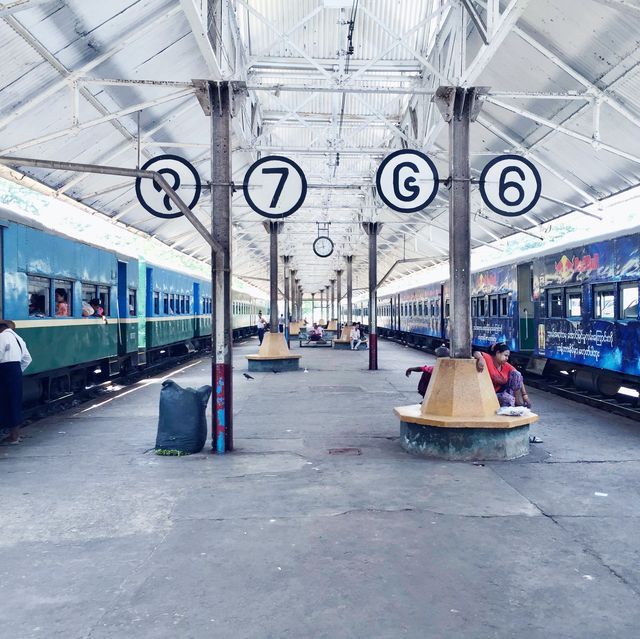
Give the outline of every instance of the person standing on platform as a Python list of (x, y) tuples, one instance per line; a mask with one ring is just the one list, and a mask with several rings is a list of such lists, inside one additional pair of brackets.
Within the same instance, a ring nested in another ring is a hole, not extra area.
[(258, 316), (256, 324), (258, 338), (259, 340), (259, 345), (262, 345), (263, 340), (267, 323), (262, 314), (262, 311), (258, 311)]
[(278, 330), (280, 333), (284, 333), (284, 331), (285, 319), (284, 314), (281, 313), (279, 317), (278, 324)]
[(24, 340), (14, 332), (15, 324), (9, 320), (1, 320), (0, 325), (0, 428), (9, 428), (8, 444), (18, 444), (20, 440), (20, 428), (22, 421), (22, 373), (28, 367), (32, 360)]

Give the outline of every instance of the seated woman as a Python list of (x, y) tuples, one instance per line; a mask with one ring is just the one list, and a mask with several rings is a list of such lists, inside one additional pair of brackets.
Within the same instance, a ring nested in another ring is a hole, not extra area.
[(524, 406), (530, 409), (531, 405), (524, 385), (522, 376), (508, 361), (510, 350), (506, 343), (500, 342), (491, 345), (489, 354), (477, 351), (472, 354), (477, 361), (477, 370), (482, 371), (486, 367), (491, 378), (500, 406)]
[(61, 288), (55, 289), (56, 307), (56, 316), (70, 316), (68, 298), (66, 290)]

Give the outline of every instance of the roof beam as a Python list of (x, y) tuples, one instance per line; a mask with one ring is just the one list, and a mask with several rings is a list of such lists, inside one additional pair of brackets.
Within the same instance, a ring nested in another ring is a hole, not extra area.
[(12, 2), (0, 4), (0, 18), (4, 18), (24, 10), (30, 9), (36, 5), (42, 4), (46, 2), (50, 2), (52, 0), (16, 0)]
[[(49, 99), (53, 95), (67, 86), (78, 78), (83, 76), (121, 51), (133, 41), (146, 35), (159, 24), (173, 17), (180, 11), (180, 7), (173, 7), (153, 19), (143, 26), (136, 25), (127, 32), (123, 36), (114, 47), (99, 55), (89, 62), (73, 72), (65, 72), (58, 68), (63, 77), (46, 88), (44, 88), (29, 100), (13, 110), (10, 114), (0, 120), (0, 131), (4, 128), (30, 110)], [(28, 34), (28, 41), (33, 46), (39, 45), (37, 50), (46, 59), (41, 50), (47, 51), (15, 18), (9, 17), (7, 21), (15, 30), (21, 29), (20, 35)]]

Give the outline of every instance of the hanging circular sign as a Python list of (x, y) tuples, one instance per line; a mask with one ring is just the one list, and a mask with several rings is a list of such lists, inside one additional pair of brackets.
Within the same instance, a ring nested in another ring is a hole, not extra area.
[(381, 198), (388, 207), (399, 212), (416, 212), (428, 206), (434, 198), (437, 192), (439, 183), (437, 170), (431, 159), (426, 155), (419, 151), (404, 149), (392, 153), (384, 158), (376, 173), (376, 184), (378, 192)]
[(243, 187), (244, 194), (247, 202), (252, 209), (261, 215), (268, 218), (281, 218), (286, 217), (298, 210), (304, 201), (307, 191), (307, 181), (302, 169), (294, 162), (288, 158), (280, 156), (268, 156), (258, 160), (250, 167), (245, 176)]
[(313, 250), (315, 254), (319, 257), (324, 258), (329, 257), (333, 252), (334, 248), (334, 244), (330, 237), (326, 236), (320, 236), (313, 242)]
[[(201, 182), (199, 174), (191, 163), (179, 156), (167, 154), (152, 158), (142, 166), (142, 170), (156, 171), (161, 175), (191, 210), (198, 202), (201, 192)], [(183, 215), (176, 205), (155, 181), (145, 178), (137, 178), (135, 184), (136, 195), (141, 205), (154, 216), (167, 219), (177, 218)]]
[(479, 185), (482, 198), (486, 205), (493, 211), (503, 216), (514, 217), (525, 213), (531, 210), (539, 200), (542, 186), (541, 177), (539, 172), (535, 165), (525, 158), (517, 155), (501, 155), (490, 161), (484, 168), (480, 177)]

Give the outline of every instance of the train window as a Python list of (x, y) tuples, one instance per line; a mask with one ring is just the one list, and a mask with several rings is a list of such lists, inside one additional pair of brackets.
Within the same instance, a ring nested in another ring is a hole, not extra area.
[(170, 294), (169, 299), (169, 309), (170, 309), (169, 313), (173, 315), (176, 311), (175, 295), (174, 294)]
[(417, 316), (418, 314), (418, 307), (417, 302), (414, 301), (413, 304), (413, 316)]
[(471, 298), (471, 313), (472, 317), (477, 317), (478, 302), (478, 298)]
[(50, 280), (40, 277), (32, 276), (28, 276), (28, 311), (30, 317), (43, 317), (50, 315), (49, 308)]
[(552, 289), (547, 291), (548, 299), (548, 317), (553, 318), (560, 318), (564, 316), (563, 309), (563, 294), (562, 289)]
[(136, 316), (137, 312), (137, 292), (133, 289), (129, 289), (128, 294), (128, 308), (129, 316)]
[(582, 318), (582, 292), (580, 288), (570, 288), (566, 290), (565, 300), (566, 316), (569, 318)]
[(483, 297), (478, 298), (478, 316), (481, 317), (485, 317), (487, 313), (487, 298), (483, 296)]
[(638, 283), (636, 282), (631, 284), (620, 284), (620, 293), (619, 297), (620, 303), (620, 311), (619, 315), (620, 319), (628, 319), (633, 320), (638, 318)]
[(594, 287), (594, 317), (602, 319), (615, 319), (615, 301), (614, 290), (611, 286), (607, 285), (605, 286), (598, 286)]
[(61, 280), (54, 280), (55, 310), (55, 316), (60, 317), (72, 316), (72, 282)]
[(110, 287), (99, 286), (98, 288), (97, 297), (100, 301), (100, 305), (103, 309), (104, 313), (102, 314), (105, 316), (109, 316), (110, 314), (109, 302), (110, 298)]
[(160, 313), (160, 293), (156, 291), (153, 294), (153, 309), (154, 315), (159, 315)]
[(449, 299), (446, 299), (445, 302), (445, 310), (444, 314), (446, 318), (449, 318), (450, 316), (450, 303)]
[(498, 295), (492, 295), (489, 299), (490, 313), (489, 313), (491, 317), (497, 317), (499, 313), (498, 299)]
[(164, 292), (163, 297), (163, 314), (165, 315), (169, 315), (170, 310), (169, 303), (169, 294)]
[(509, 296), (507, 295), (500, 295), (499, 298), (499, 312), (501, 317), (505, 317), (508, 316), (508, 302)]
[(188, 314), (192, 313), (191, 312), (191, 300), (189, 295), (185, 297), (185, 312)]

